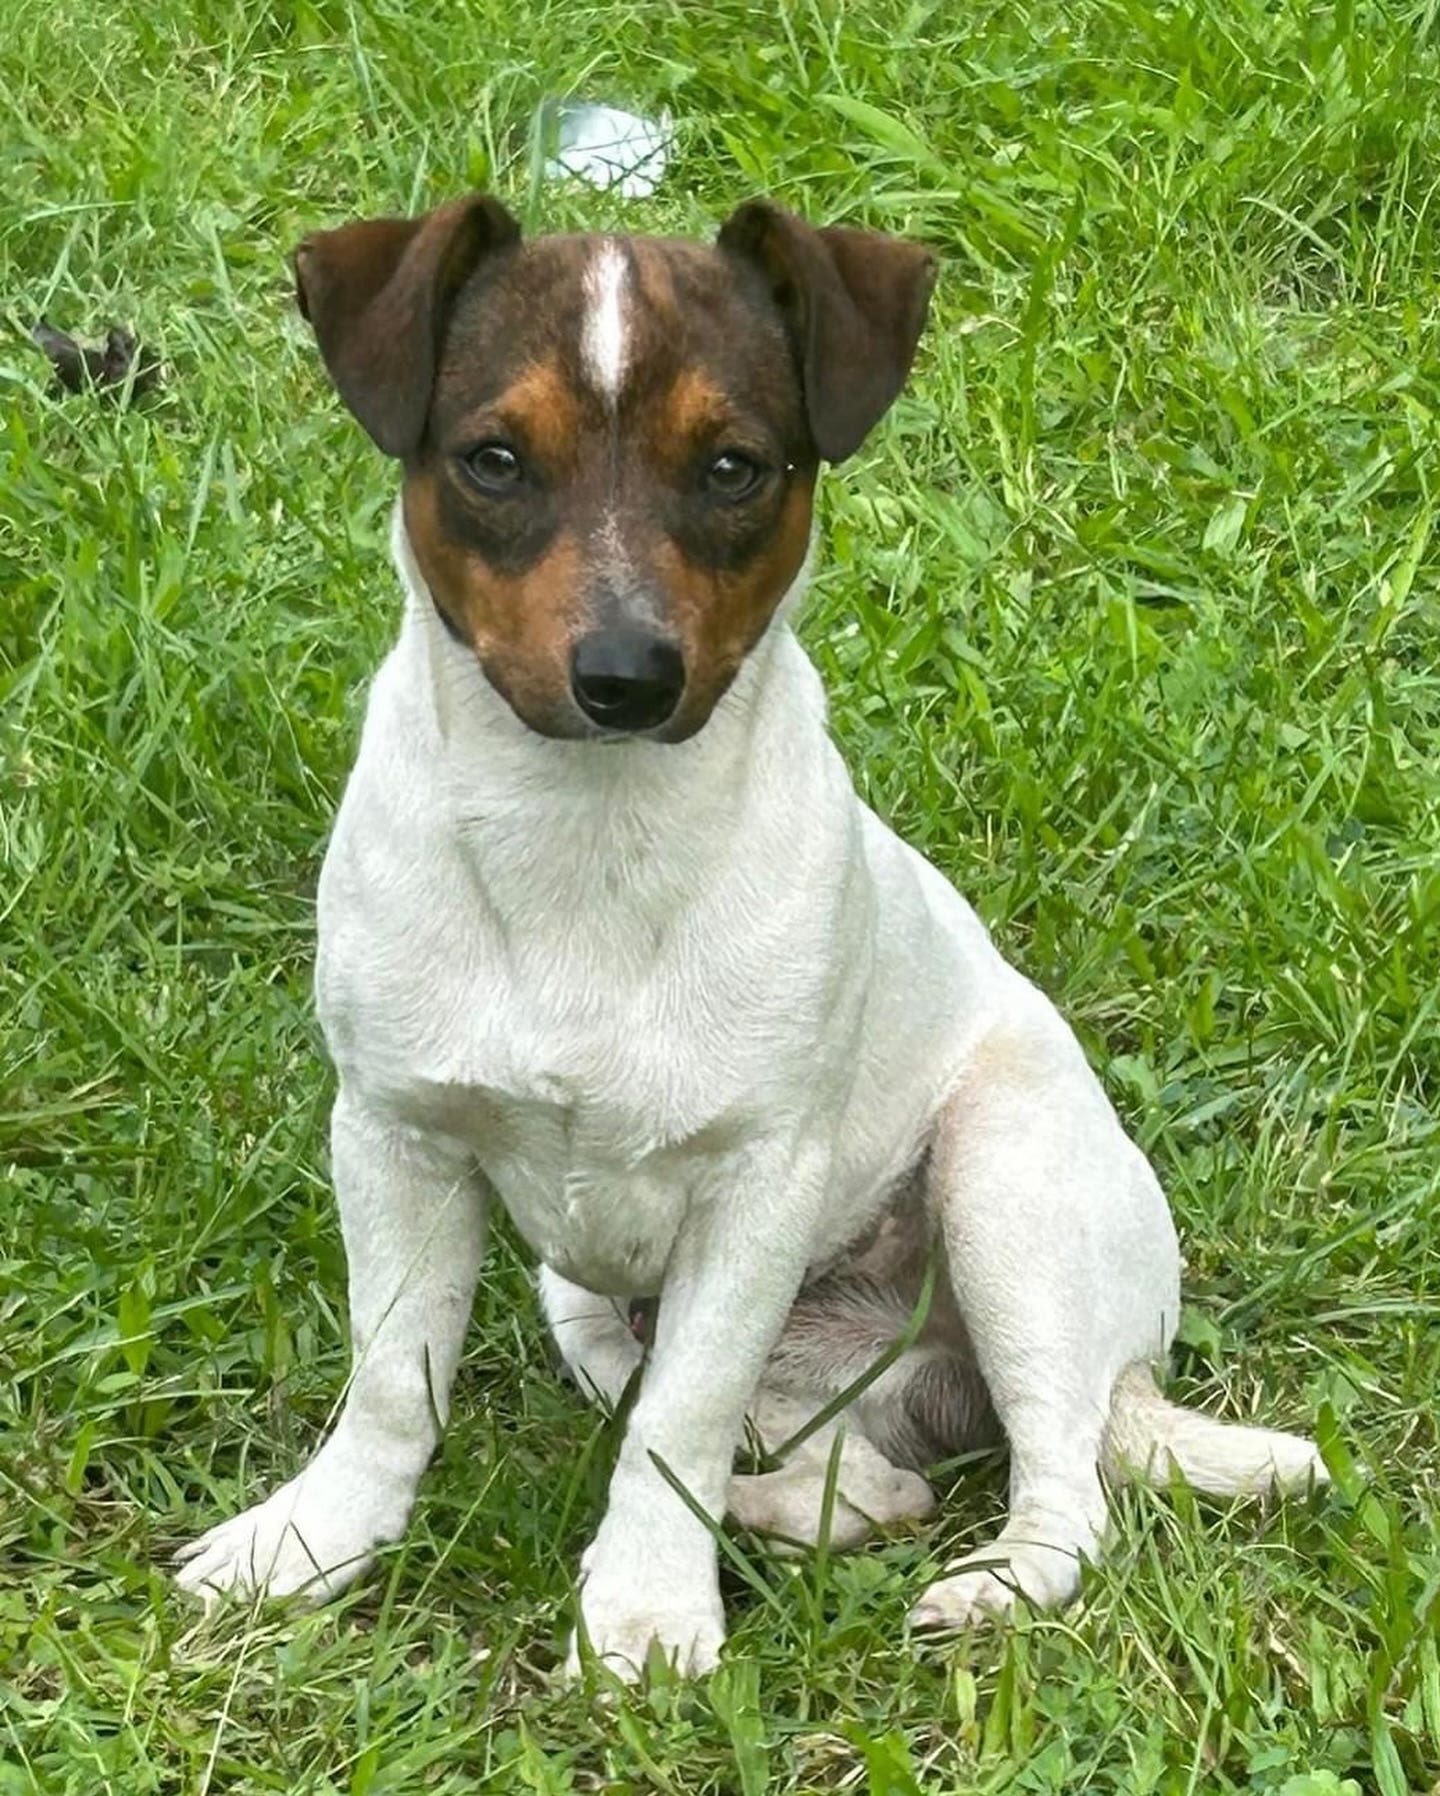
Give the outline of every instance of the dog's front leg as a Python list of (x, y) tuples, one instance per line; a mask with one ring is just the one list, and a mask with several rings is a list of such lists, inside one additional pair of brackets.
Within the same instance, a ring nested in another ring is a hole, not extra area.
[[(594, 1654), (621, 1677), (636, 1678), (653, 1643), (685, 1673), (700, 1674), (714, 1666), (725, 1634), (714, 1536), (696, 1509), (718, 1526), (746, 1410), (806, 1271), (829, 1162), (825, 1153), (788, 1149), (752, 1153), (727, 1176), (724, 1188), (703, 1193), (684, 1223), (664, 1279), (654, 1350), (613, 1472), (606, 1515), (582, 1563), (581, 1624)], [(578, 1668), (578, 1638), (569, 1667)]]
[(333, 1170), (348, 1263), (353, 1364), (343, 1409), (331, 1434), (300, 1473), (264, 1501), (220, 1525), (182, 1551), (181, 1586), (202, 1593), (333, 1596), (369, 1565), (376, 1545), (397, 1539), (407, 1522), (420, 1478), (438, 1439), (468, 1320), (484, 1244), (485, 1190), (468, 1152), (374, 1114), (342, 1089), (332, 1117)]

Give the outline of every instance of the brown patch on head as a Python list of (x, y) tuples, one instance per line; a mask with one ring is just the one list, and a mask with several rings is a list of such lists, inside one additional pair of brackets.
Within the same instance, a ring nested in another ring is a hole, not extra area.
[(499, 426), (499, 435), (516, 438), (536, 462), (554, 477), (572, 473), (581, 436), (582, 412), (577, 394), (561, 368), (558, 357), (552, 356), (528, 365), (474, 424), (477, 441), (483, 437), (487, 424)]
[[(405, 463), (404, 515), (416, 559), (446, 626), (469, 646), (524, 722), (544, 733), (577, 736), (626, 727), (676, 741), (702, 727), (804, 564), (818, 459), (849, 454), (894, 395), (910, 361), (930, 284), (924, 252), (861, 232), (817, 231), (764, 204), (740, 209), (713, 247), (671, 240), (553, 236), (522, 244), (513, 220), (481, 195), (415, 220), (370, 221), (308, 240), (297, 259), (302, 301), (339, 391), (381, 447)], [(625, 711), (610, 689), (643, 684), (647, 656), (663, 665), (672, 711)], [(639, 658), (628, 664), (608, 652), (623, 639)]]
[(678, 307), (675, 261), (676, 251), (685, 248), (694, 249), (700, 246), (678, 244), (672, 240), (632, 238), (627, 240), (631, 271), (639, 293), (642, 309), (661, 318), (676, 314)]
[[(526, 245), (459, 299), (445, 340), (424, 446), (407, 467), (406, 516), (420, 565), (449, 628), (474, 648), (492, 681), (527, 723), (546, 733), (596, 734), (571, 688), (572, 657), (581, 638), (617, 631), (656, 636), (684, 659), (685, 687), (675, 712), (648, 732), (660, 740), (679, 740), (701, 728), (804, 562), (815, 470), (793, 358), (783, 325), (750, 276), (711, 248), (651, 239), (550, 238)], [(619, 292), (620, 380), (596, 383), (592, 361), (595, 306)], [(504, 492), (466, 474), (473, 456), (501, 442), (519, 458), (524, 475)], [(758, 469), (754, 489), (737, 497), (715, 489), (707, 471), (723, 454), (740, 455)], [(614, 268), (618, 252), (623, 276), (597, 282), (596, 267)]]
[(586, 408), (586, 395), (576, 373), (576, 357), (585, 303), (585, 275), (591, 239), (554, 235), (527, 242), (505, 261), (484, 266), (456, 300), (438, 362), (424, 453), (431, 455), (460, 446), (478, 418), (493, 415), (510, 393), (527, 416), (543, 423), (547, 405), (556, 401), (567, 409)]
[(526, 724), (543, 735), (574, 735), (573, 707), (569, 698), (571, 645), (577, 630), (577, 611), (582, 590), (579, 549), (572, 536), (558, 534), (538, 557), (522, 570), (508, 573), (464, 541), (446, 522), (442, 477), (430, 472), (411, 472), (403, 491), (405, 527), (417, 562), (436, 607), (451, 634), (473, 648), (488, 678)]
[(712, 436), (732, 420), (735, 410), (714, 377), (704, 368), (691, 366), (680, 369), (657, 411), (656, 425), (652, 434), (664, 443), (689, 447)]
[(799, 574), (808, 548), (813, 496), (813, 477), (792, 476), (754, 549), (734, 566), (714, 565), (690, 557), (676, 540), (664, 537), (655, 544), (655, 567), (668, 600), (672, 626), (683, 653), (689, 677), (685, 697), (670, 732), (672, 739), (681, 739), (699, 729), (731, 683), (743, 660), (766, 630), (777, 605)]

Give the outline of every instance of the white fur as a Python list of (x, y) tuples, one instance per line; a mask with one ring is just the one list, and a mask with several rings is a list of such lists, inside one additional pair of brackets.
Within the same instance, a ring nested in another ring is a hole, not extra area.
[[(181, 1578), (191, 1589), (335, 1590), (402, 1528), (444, 1411), (480, 1261), (486, 1199), (496, 1193), (551, 1274), (600, 1296), (565, 1313), (609, 1341), (592, 1381), (614, 1399), (635, 1361), (610, 1298), (663, 1292), (657, 1340), (621, 1447), (604, 1519), (583, 1563), (582, 1626), (597, 1654), (632, 1672), (656, 1639), (689, 1670), (712, 1664), (724, 1634), (713, 1539), (671, 1483), (711, 1516), (723, 1512), (743, 1417), (805, 1274), (858, 1236), (925, 1153), (959, 1309), (1012, 1452), (1011, 1516), (998, 1542), (923, 1596), (917, 1618), (948, 1623), (1071, 1594), (1105, 1527), (1099, 1472), (1117, 1379), (1166, 1352), (1178, 1315), (1178, 1255), (1169, 1214), (1152, 1172), (1125, 1136), (1070, 1032), (1045, 998), (1005, 962), (954, 888), (861, 804), (825, 728), (822, 688), (782, 614), (703, 730), (684, 745), (559, 743), (528, 732), (440, 625), (397, 520), (396, 556), (410, 596), (400, 639), (374, 681), (360, 754), (338, 817), (319, 889), (318, 1007), (342, 1083), (334, 1117), (334, 1169), (350, 1265), (357, 1367), (335, 1432), (292, 1486), (198, 1542)], [(928, 1497), (917, 1480), (895, 1487), (861, 1450), (842, 1465), (842, 1498), (915, 1514)], [(616, 370), (619, 278), (601, 254), (596, 366)], [(784, 1483), (729, 1499), (784, 1519), (796, 1491)], [(1136, 1428), (1115, 1449), (1136, 1455)]]
[(624, 253), (614, 239), (604, 238), (584, 275), (587, 309), (582, 329), (582, 354), (585, 371), (601, 396), (613, 404), (618, 397), (626, 370), (628, 337), (625, 304), (628, 269)]

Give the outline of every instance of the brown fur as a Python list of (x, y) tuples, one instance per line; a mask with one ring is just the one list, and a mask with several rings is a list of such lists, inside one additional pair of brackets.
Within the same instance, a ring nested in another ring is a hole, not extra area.
[[(544, 734), (583, 737), (597, 733), (571, 695), (572, 651), (586, 632), (636, 624), (667, 636), (683, 657), (686, 683), (678, 709), (650, 734), (678, 742), (703, 726), (804, 563), (818, 456), (856, 445), (891, 397), (909, 362), (931, 282), (929, 258), (914, 246), (862, 232), (817, 232), (773, 206), (742, 208), (715, 248), (669, 239), (623, 238), (625, 358), (620, 392), (595, 392), (584, 358), (584, 328), (592, 298), (587, 276), (602, 240), (563, 234), (526, 243), (496, 202), (475, 195), (415, 221), (375, 221), (308, 238), (297, 260), (303, 300), (338, 388), (378, 442), (405, 462), (404, 514), (418, 564), (449, 631), (468, 646), (523, 721)], [(718, 453), (741, 454), (766, 471), (752, 494), (726, 496), (707, 485), (707, 468)], [(469, 471), (474, 450), (494, 440), (516, 451), (523, 472), (515, 487), (497, 491)]]
[(422, 435), (435, 376), (437, 350), (453, 300), (485, 258), (501, 255), (519, 241), (519, 228), (504, 208), (486, 195), (472, 195), (449, 203), (418, 219), (364, 220), (304, 239), (295, 254), (297, 303), (312, 327), (338, 391), (383, 452), (402, 457), (411, 453)]
[(715, 435), (732, 422), (734, 411), (717, 382), (703, 368), (682, 368), (656, 410), (654, 423), (649, 433), (658, 451), (688, 449), (695, 443)]
[(699, 727), (730, 683), (746, 655), (765, 630), (779, 597), (790, 587), (804, 561), (811, 522), (813, 485), (797, 478), (784, 495), (771, 533), (760, 550), (739, 569), (717, 569), (693, 562), (675, 542), (662, 538), (655, 543), (655, 564), (668, 599), (672, 625), (685, 655), (690, 681), (679, 724)]
[(473, 648), (492, 683), (521, 716), (542, 732), (564, 734), (564, 715), (557, 715), (556, 693), (568, 693), (570, 644), (576, 632), (575, 607), (580, 589), (580, 554), (572, 537), (558, 536), (543, 558), (518, 575), (501, 572), (447, 532), (441, 523), (436, 475), (421, 473), (407, 479), (403, 497), (407, 533), (430, 592), (453, 634)]
[[(556, 356), (530, 364), (493, 403), (493, 419), (506, 434), (515, 436), (552, 477), (561, 478), (574, 474), (582, 439), (583, 413), (575, 391), (562, 370)], [(484, 413), (473, 425), (476, 441), (486, 434)]]

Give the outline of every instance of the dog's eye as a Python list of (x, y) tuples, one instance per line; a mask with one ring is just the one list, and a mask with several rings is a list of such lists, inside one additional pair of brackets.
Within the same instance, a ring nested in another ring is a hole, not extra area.
[(704, 471), (704, 484), (707, 492), (716, 497), (732, 501), (744, 499), (754, 493), (765, 477), (765, 468), (751, 456), (736, 450), (726, 450), (714, 456)]
[(507, 445), (497, 440), (480, 444), (461, 457), (461, 462), (471, 482), (485, 493), (500, 494), (511, 491), (520, 484), (524, 476), (523, 466), (517, 453)]

